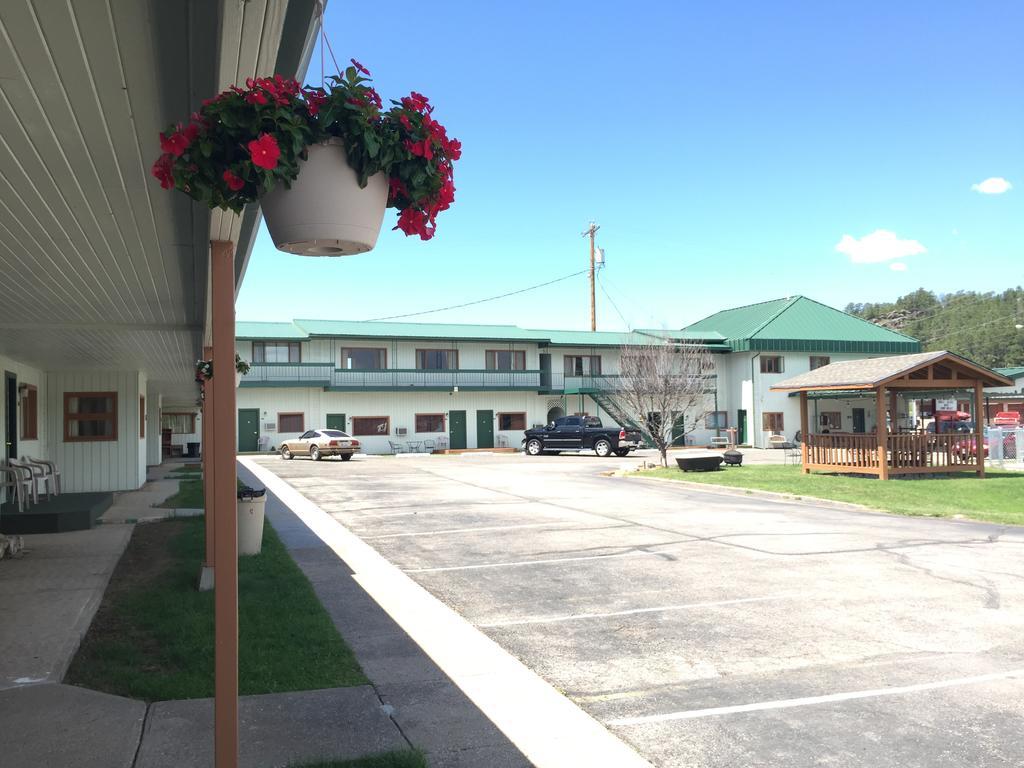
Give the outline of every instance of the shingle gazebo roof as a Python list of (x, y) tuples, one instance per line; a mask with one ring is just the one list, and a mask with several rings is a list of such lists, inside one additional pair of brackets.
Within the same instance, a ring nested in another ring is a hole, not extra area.
[[(872, 390), (884, 385), (905, 383), (927, 388), (933, 385), (947, 387), (953, 382), (963, 379), (965, 388), (972, 386), (975, 380), (981, 381), (984, 386), (1004, 386), (1013, 384), (1007, 377), (948, 351), (929, 352), (836, 362), (785, 380), (771, 387), (771, 391), (862, 390)], [(950, 370), (948, 378), (933, 376), (936, 365)]]

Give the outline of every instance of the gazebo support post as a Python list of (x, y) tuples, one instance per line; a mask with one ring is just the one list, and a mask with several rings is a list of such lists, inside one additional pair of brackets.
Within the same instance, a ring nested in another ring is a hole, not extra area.
[(884, 480), (889, 480), (889, 469), (887, 443), (886, 402), (885, 396), (886, 392), (885, 386), (880, 386), (876, 391), (876, 432), (878, 449), (879, 479)]
[(984, 412), (984, 405), (983, 382), (980, 380), (975, 380), (974, 385), (974, 417), (976, 445), (977, 475), (980, 478), (984, 478), (985, 474), (984, 429), (983, 422), (981, 417)]
[(808, 395), (806, 391), (800, 391), (800, 414), (801, 434), (802, 438), (801, 443), (801, 451), (802, 473), (809, 474), (810, 472), (808, 465), (808, 443), (809, 431), (808, 426), (809, 422), (808, 415)]
[[(212, 381), (208, 381), (203, 384), (204, 395), (202, 403), (201, 447), (205, 518), (205, 555), (199, 578), (199, 591), (208, 591), (214, 589), (215, 533), (215, 521), (213, 496), (215, 484), (214, 457), (216, 453), (216, 443), (213, 426), (213, 417), (215, 400), (213, 390)], [(205, 346), (203, 350), (204, 360), (213, 360), (213, 346)]]

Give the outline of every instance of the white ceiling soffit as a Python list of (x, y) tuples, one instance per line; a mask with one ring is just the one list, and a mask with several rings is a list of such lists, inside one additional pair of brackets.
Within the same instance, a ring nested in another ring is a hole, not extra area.
[[(163, 191), (149, 173), (159, 151), (158, 133), (173, 121), (183, 120), (217, 88), (225, 72), (218, 58), (221, 18), (240, 20), (229, 59), (236, 74), (267, 61), (290, 59), (296, 72), (307, 47), (314, 12), (312, 0), (221, 0), (1, 0), (0, 5), (0, 353), (44, 369), (115, 367), (146, 370), (152, 378), (190, 381), (206, 313), (205, 289), (211, 214), (180, 193)], [(240, 244), (254, 235), (256, 213), (242, 217), (253, 224), (237, 238)]]

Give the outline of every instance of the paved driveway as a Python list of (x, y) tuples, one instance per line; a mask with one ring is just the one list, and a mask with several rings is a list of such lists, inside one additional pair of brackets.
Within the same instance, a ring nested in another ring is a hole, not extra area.
[(350, 463), (259, 459), (437, 596), (660, 766), (929, 766), (1020, 766), (1024, 761), (1024, 529), (942, 520), (903, 518), (700, 492), (669, 484), (603, 476), (599, 473), (636, 464), (636, 459), (472, 455), (447, 457), (358, 458)]

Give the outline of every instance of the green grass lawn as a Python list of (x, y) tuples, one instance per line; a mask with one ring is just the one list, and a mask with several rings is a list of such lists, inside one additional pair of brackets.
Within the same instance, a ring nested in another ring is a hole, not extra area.
[(204, 500), (203, 483), (201, 478), (185, 478), (180, 481), (178, 492), (165, 500), (157, 506), (164, 508), (179, 508), (202, 509), (205, 505)]
[(292, 766), (292, 768), (428, 768), (428, 764), (422, 753), (417, 750), (406, 750), (385, 753), (352, 760), (318, 762)]
[[(115, 572), (100, 609), (69, 670), (66, 682), (149, 701), (213, 696), (213, 592), (198, 592), (196, 586), (204, 551), (204, 518), (196, 517), (138, 525)], [(270, 525), (265, 526), (262, 554), (239, 558), (239, 616), (240, 632), (239, 691), (243, 695), (357, 685), (368, 682), (302, 573), (287, 552)]]
[(798, 497), (811, 497), (862, 504), (875, 509), (903, 515), (945, 517), (959, 515), (983, 521), (1024, 525), (1024, 473), (987, 470), (985, 480), (970, 474), (952, 475), (932, 479), (894, 479), (883, 481), (869, 477), (850, 477), (822, 474), (803, 475), (799, 466), (761, 465), (748, 465), (717, 472), (694, 472), (684, 473), (676, 468), (660, 468), (639, 472), (640, 475), (747, 489), (774, 491)]

